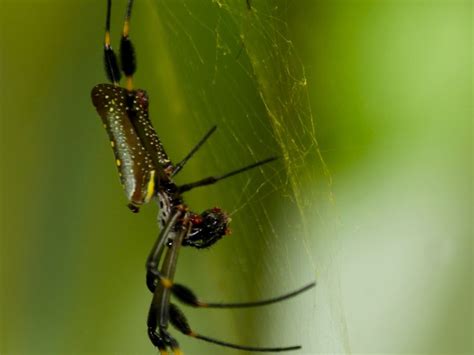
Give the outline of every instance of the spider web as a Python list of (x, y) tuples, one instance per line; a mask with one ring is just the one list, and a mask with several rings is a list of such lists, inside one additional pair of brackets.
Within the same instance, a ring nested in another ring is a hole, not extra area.
[[(210, 187), (196, 190), (185, 197), (188, 203), (194, 210), (201, 210), (217, 205), (227, 210), (232, 218), (233, 236), (219, 243), (208, 251), (183, 250), (177, 277), (181, 282), (192, 286), (203, 299), (236, 301), (262, 298), (292, 290), (316, 279), (318, 283), (317, 289), (286, 303), (261, 309), (236, 311), (219, 311), (185, 310), (192, 326), (204, 334), (238, 343), (265, 346), (304, 344), (304, 353), (349, 351), (343, 311), (339, 303), (339, 290), (336, 260), (339, 246), (336, 233), (337, 218), (331, 193), (331, 177), (318, 147), (316, 121), (311, 111), (304, 68), (294, 49), (286, 20), (289, 2), (252, 1), (250, 10), (244, 0), (214, 1), (151, 1), (137, 4), (134, 15), (133, 37), (138, 48), (148, 47), (147, 56), (139, 56), (140, 67), (148, 70), (138, 72), (137, 81), (149, 90), (152, 101), (150, 114), (169, 154), (176, 161), (186, 153), (211, 126), (218, 124), (218, 131), (187, 166), (179, 178), (179, 182), (187, 182), (212, 174), (219, 174), (270, 156), (280, 156), (279, 161)], [(183, 348), (203, 353), (208, 345), (184, 340)]]

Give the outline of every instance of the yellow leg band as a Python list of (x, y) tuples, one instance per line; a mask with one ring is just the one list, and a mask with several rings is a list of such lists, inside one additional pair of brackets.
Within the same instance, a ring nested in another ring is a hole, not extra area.
[(167, 278), (161, 278), (160, 281), (163, 286), (164, 287), (168, 289), (172, 287), (173, 284), (171, 280)]
[(110, 34), (108, 31), (105, 34), (105, 45), (109, 47), (111, 43)]
[(123, 32), (123, 37), (128, 37), (129, 33), (130, 25), (128, 20), (127, 19), (124, 23)]
[(133, 89), (133, 80), (132, 76), (127, 76), (126, 79), (126, 83), (127, 89), (128, 91), (132, 91)]

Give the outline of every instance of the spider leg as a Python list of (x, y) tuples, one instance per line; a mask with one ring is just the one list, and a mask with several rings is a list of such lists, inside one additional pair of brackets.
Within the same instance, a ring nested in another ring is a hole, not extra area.
[(148, 328), (148, 334), (149, 338), (154, 346), (157, 347), (161, 355), (168, 355), (167, 349), (167, 345), (163, 338), (153, 329), (152, 328)]
[(174, 296), (183, 303), (194, 307), (203, 308), (246, 308), (262, 306), (280, 302), (294, 297), (316, 286), (316, 282), (313, 282), (298, 289), (282, 295), (262, 300), (248, 302), (234, 303), (215, 303), (202, 301), (196, 296), (192, 290), (185, 286), (177, 283), (172, 285), (171, 290)]
[(183, 355), (178, 342), (172, 337), (166, 329), (160, 328), (158, 332), (149, 328), (148, 333), (150, 339), (153, 345), (157, 347), (161, 355), (168, 355), (167, 348), (171, 348), (175, 355)]
[(104, 42), (104, 59), (105, 69), (107, 76), (110, 81), (117, 86), (121, 78), (121, 74), (119, 69), (118, 62), (116, 55), (111, 47), (110, 30), (111, 6), (111, 0), (107, 0), (107, 8), (106, 23), (105, 28), (106, 30)]
[[(125, 18), (120, 45), (120, 50), (121, 68), (125, 75), (127, 80), (127, 88), (130, 92), (133, 88), (133, 75), (136, 70), (136, 58), (134, 48), (129, 37), (130, 21), (133, 4), (133, 0), (128, 0)], [(116, 85), (118, 85), (121, 78), (121, 75), (117, 58), (111, 46), (110, 31), (111, 5), (112, 0), (107, 0), (106, 30), (104, 44), (104, 58), (105, 68), (108, 79)]]
[(159, 262), (161, 258), (165, 244), (170, 233), (177, 220), (182, 212), (177, 210), (168, 220), (161, 231), (152, 248), (146, 262), (146, 283), (149, 290), (153, 293), (159, 280), (162, 278), (158, 270)]
[[(160, 282), (156, 285), (153, 296), (148, 315), (147, 324), (149, 337), (153, 344), (163, 353), (163, 345), (172, 349), (176, 355), (181, 353), (178, 343), (167, 331), (169, 320), (170, 289), (176, 268), (179, 251), (184, 238), (190, 231), (192, 225), (190, 223), (177, 233), (176, 237), (167, 251), (163, 262), (160, 274)], [(187, 215), (185, 215), (184, 220), (187, 220)]]
[(213, 126), (205, 135), (194, 147), (188, 154), (184, 159), (183, 159), (175, 166), (171, 176), (172, 177), (178, 174), (179, 172), (190, 159), (200, 148), (215, 131), (217, 128), (217, 126)]
[(133, 90), (133, 75), (136, 70), (136, 60), (135, 51), (132, 43), (129, 37), (130, 25), (131, 14), (133, 5), (133, 0), (128, 0), (122, 34), (120, 45), (120, 56), (121, 68), (126, 77), (126, 87), (129, 91)]
[(257, 347), (234, 344), (219, 340), (215, 339), (199, 334), (191, 329), (187, 320), (183, 312), (175, 305), (171, 303), (169, 306), (169, 311), (170, 323), (178, 330), (182, 333), (188, 336), (208, 342), (225, 347), (237, 349), (250, 351), (265, 352), (279, 352), (295, 350), (301, 349), (301, 346), (297, 345), (296, 346), (278, 347)]
[(272, 157), (265, 159), (249, 165), (238, 169), (217, 177), (211, 176), (200, 180), (196, 182), (191, 183), (179, 186), (178, 189), (180, 193), (182, 193), (193, 189), (197, 187), (205, 186), (213, 184), (219, 181), (260, 166), (273, 161), (277, 159), (277, 157)]

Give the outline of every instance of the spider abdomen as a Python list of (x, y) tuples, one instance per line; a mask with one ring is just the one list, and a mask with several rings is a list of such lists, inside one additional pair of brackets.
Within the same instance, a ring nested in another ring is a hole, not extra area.
[(127, 90), (110, 84), (99, 84), (93, 88), (91, 95), (93, 103), (97, 110), (108, 134), (115, 158), (115, 162), (118, 170), (121, 182), (126, 194), (127, 198), (132, 205), (139, 206), (149, 201), (153, 195), (156, 171), (152, 158), (141, 141), (132, 122), (131, 123), (129, 112), (131, 109), (127, 104)]

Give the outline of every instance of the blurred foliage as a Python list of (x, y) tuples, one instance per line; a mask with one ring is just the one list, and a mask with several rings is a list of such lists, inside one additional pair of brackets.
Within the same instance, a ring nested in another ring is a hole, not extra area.
[[(151, 120), (173, 160), (178, 161), (214, 123), (220, 129), (179, 176), (180, 183), (225, 171), (270, 155), (282, 156), (277, 163), (208, 188), (195, 190), (186, 197), (190, 206), (198, 211), (218, 204), (233, 214), (233, 235), (207, 251), (182, 250), (176, 277), (208, 300), (247, 300), (282, 293), (317, 277), (318, 289), (281, 305), (261, 309), (237, 311), (184, 309), (192, 326), (202, 333), (233, 342), (258, 345), (303, 344), (306, 355), (323, 352), (464, 353), (473, 352), (472, 237), (472, 7), (471, 1), (424, 0), (411, 2), (399, 0), (252, 0), (250, 11), (244, 0), (136, 0), (132, 22), (132, 36), (139, 57), (135, 84), (149, 91)], [(144, 283), (144, 260), (157, 234), (155, 205), (134, 216), (127, 210), (106, 136), (90, 101), (90, 89), (103, 80), (102, 47), (105, 1), (79, 0), (0, 0), (1, 144), (0, 354), (154, 354), (144, 328), (150, 297)], [(187, 354), (239, 354), (233, 350), (219, 348), (177, 336)], [(125, 0), (113, 1), (113, 41), (118, 44)]]

